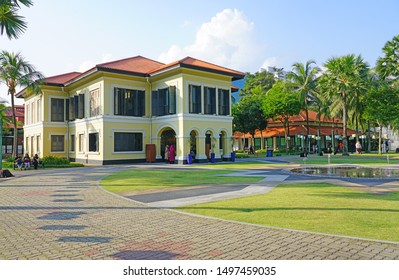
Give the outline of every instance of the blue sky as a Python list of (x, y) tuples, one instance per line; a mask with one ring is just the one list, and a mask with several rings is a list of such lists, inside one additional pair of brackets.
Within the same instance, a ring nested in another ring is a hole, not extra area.
[[(163, 1), (159, 0), (146, 1), (126, 0), (72, 0), (66, 1), (34, 0), (34, 6), (22, 10), (20, 14), (26, 17), (28, 29), (19, 39), (10, 41), (4, 36), (0, 37), (1, 49), (21, 53), (46, 76), (50, 76), (73, 71), (84, 71), (99, 63), (139, 55), (164, 62), (168, 62), (188, 56), (194, 57), (245, 72), (257, 72), (261, 67), (270, 66), (283, 67), (288, 71), (293, 63), (314, 59), (320, 67), (328, 58), (352, 53), (361, 54), (372, 67), (380, 55), (383, 44), (399, 33), (399, 18), (397, 14), (399, 4), (398, 0), (358, 1), (287, 0), (283, 1), (255, 0), (251, 1), (219, 0), (186, 1), (178, 0)], [(6, 97), (6, 88), (0, 86), (0, 97)]]

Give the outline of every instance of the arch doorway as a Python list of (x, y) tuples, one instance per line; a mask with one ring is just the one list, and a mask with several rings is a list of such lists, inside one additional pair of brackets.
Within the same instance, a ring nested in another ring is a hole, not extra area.
[(212, 140), (213, 136), (213, 135), (211, 131), (207, 131), (205, 135), (205, 153), (208, 161), (210, 161), (211, 157), (211, 153), (214, 153), (214, 150), (213, 150), (215, 143), (214, 144)]
[(194, 130), (193, 129), (190, 133), (190, 152), (193, 162), (196, 158), (197, 152), (197, 135), (198, 135), (196, 131)]
[(161, 152), (162, 160), (165, 160), (165, 149), (166, 145), (174, 145), (175, 149), (176, 147), (176, 134), (174, 130), (170, 128), (167, 128), (163, 130), (161, 134)]

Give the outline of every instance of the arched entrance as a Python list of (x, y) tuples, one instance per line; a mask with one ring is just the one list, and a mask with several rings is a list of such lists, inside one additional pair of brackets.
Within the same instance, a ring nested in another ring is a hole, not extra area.
[(211, 159), (211, 153), (214, 153), (214, 148), (215, 144), (213, 140), (213, 135), (212, 131), (208, 130), (205, 134), (205, 153), (208, 160), (209, 162)]
[(223, 160), (224, 156), (228, 153), (228, 143), (227, 133), (225, 131), (221, 131), (219, 135), (219, 144), (220, 154)]
[(193, 162), (196, 158), (197, 152), (197, 137), (198, 133), (194, 130), (193, 129), (190, 133), (190, 152)]
[(176, 134), (174, 130), (170, 128), (167, 128), (163, 130), (160, 137), (161, 137), (161, 152), (162, 160), (166, 159), (165, 158), (165, 149), (166, 145), (174, 145), (175, 149), (176, 147)]

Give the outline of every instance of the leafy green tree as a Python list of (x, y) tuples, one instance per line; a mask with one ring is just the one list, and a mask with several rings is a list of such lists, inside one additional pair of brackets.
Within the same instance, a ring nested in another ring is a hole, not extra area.
[(33, 5), (33, 2), (30, 0), (0, 0), (0, 34), (2, 35), (5, 33), (9, 39), (16, 39), (25, 31), (27, 27), (27, 23), (23, 20), (25, 18), (17, 14), (20, 8), (20, 4), (25, 5), (23, 6), (29, 7)]
[(0, 79), (8, 88), (8, 93), (11, 98), (12, 114), (14, 130), (13, 148), (13, 157), (15, 157), (17, 149), (17, 124), (16, 117), (14, 96), (18, 87), (26, 87), (27, 94), (34, 94), (42, 92), (39, 86), (40, 81), (43, 77), (41, 73), (37, 71), (34, 66), (28, 63), (20, 53), (15, 54), (3, 50), (0, 54)]
[(242, 97), (240, 102), (235, 104), (232, 108), (233, 124), (233, 130), (238, 131), (244, 133), (249, 133), (252, 135), (252, 139), (254, 138), (256, 130), (264, 130), (267, 126), (267, 120), (269, 116), (264, 115), (261, 104), (262, 96), (262, 90), (259, 85), (255, 90), (254, 94)]
[(309, 59), (305, 65), (302, 63), (294, 63), (292, 67), (292, 71), (287, 74), (287, 78), (293, 83), (295, 89), (299, 95), (299, 99), (302, 104), (305, 111), (306, 117), (306, 122), (307, 136), (305, 139), (305, 153), (308, 147), (309, 135), (309, 120), (308, 111), (310, 106), (314, 99), (314, 94), (317, 83), (317, 75), (319, 71), (319, 68), (315, 67), (315, 61)]
[(267, 95), (263, 98), (262, 105), (263, 112), (265, 116), (271, 116), (274, 120), (278, 120), (283, 124), (285, 136), (286, 146), (286, 151), (288, 152), (290, 147), (289, 132), (289, 118), (294, 115), (298, 114), (302, 108), (302, 105), (298, 98), (296, 93), (293, 88), (292, 84), (288, 83), (289, 82), (282, 80), (278, 80), (273, 86), (266, 94)]
[(374, 85), (368, 93), (366, 98), (364, 115), (366, 119), (377, 124), (380, 128), (379, 135), (379, 153), (381, 153), (382, 127), (394, 124), (398, 121), (398, 117), (396, 113), (399, 109), (399, 93), (397, 89), (391, 86), (386, 83), (382, 81), (375, 85)]
[(342, 110), (343, 127), (343, 155), (349, 155), (348, 150), (347, 130), (348, 120), (348, 106), (352, 101), (358, 91), (367, 88), (368, 65), (361, 56), (356, 56), (352, 54), (339, 57), (334, 57), (328, 60), (324, 65), (327, 69), (327, 70), (320, 78), (321, 87), (335, 106), (335, 110), (340, 109)]
[(262, 72), (257, 72), (253, 74), (247, 73), (246, 74), (244, 80), (244, 86), (240, 93), (241, 96), (251, 95), (253, 94), (255, 89), (255, 93), (259, 93), (260, 92), (265, 93), (272, 87), (275, 82), (274, 76), (273, 74), (266, 71), (260, 71)]
[(399, 74), (399, 35), (395, 35), (391, 41), (386, 42), (382, 50), (385, 56), (379, 58), (377, 61), (376, 69), (382, 79), (385, 79), (391, 76), (398, 78)]

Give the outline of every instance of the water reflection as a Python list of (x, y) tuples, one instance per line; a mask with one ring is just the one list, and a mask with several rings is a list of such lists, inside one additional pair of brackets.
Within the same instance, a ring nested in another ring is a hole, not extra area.
[(338, 167), (312, 167), (300, 168), (292, 169), (291, 171), (296, 173), (308, 175), (321, 175), (321, 176), (325, 175), (330, 176), (344, 177), (359, 178), (399, 178), (399, 169), (389, 168), (372, 168), (366, 167), (344, 166), (340, 166)]

